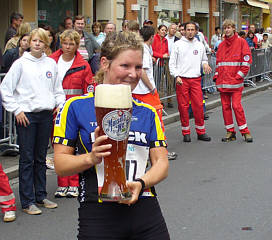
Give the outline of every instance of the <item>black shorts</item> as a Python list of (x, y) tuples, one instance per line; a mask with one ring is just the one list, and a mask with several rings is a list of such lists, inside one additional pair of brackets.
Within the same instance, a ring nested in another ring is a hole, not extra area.
[(161, 212), (159, 204), (156, 197), (139, 199), (136, 204), (130, 206), (117, 203), (82, 203), (79, 209), (79, 230), (78, 239), (81, 240), (170, 240), (170, 238), (166, 224)]

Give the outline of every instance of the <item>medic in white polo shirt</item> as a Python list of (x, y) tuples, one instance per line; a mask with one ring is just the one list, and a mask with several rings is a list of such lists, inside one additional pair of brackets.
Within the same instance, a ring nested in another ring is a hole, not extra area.
[(195, 38), (196, 30), (196, 22), (189, 22), (185, 24), (185, 38), (184, 36), (178, 41), (176, 41), (172, 50), (169, 63), (170, 72), (176, 79), (176, 93), (180, 115), (183, 139), (184, 142), (191, 142), (189, 120), (189, 102), (191, 102), (195, 120), (195, 127), (199, 141), (211, 141), (211, 138), (206, 133), (204, 122), (203, 102), (203, 98), (201, 86), (201, 64), (205, 73), (208, 74), (212, 71), (208, 64), (208, 60), (204, 45)]

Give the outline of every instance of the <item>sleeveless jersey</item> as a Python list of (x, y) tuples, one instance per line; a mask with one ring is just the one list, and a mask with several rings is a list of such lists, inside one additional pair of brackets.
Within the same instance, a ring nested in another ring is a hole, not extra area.
[[(161, 128), (160, 121), (155, 109), (151, 106), (133, 99), (132, 117), (129, 134), (126, 158), (126, 176), (128, 181), (132, 181), (143, 176), (150, 163), (148, 162), (150, 148), (157, 147), (166, 147), (166, 144), (164, 140), (164, 134)], [(94, 134), (95, 129), (97, 126), (94, 102), (94, 98), (92, 92), (85, 95), (69, 99), (61, 109), (56, 119), (53, 142), (56, 144), (62, 144), (66, 146), (70, 146), (75, 148), (75, 154), (81, 154), (91, 152), (93, 143), (95, 139)], [(93, 201), (101, 201), (98, 197), (98, 187), (102, 187), (103, 183), (104, 170), (102, 161), (102, 163), (90, 168), (79, 174), (80, 178), (79, 187), (79, 202)], [(146, 189), (140, 197), (150, 197), (157, 195), (153, 186), (149, 189)]]

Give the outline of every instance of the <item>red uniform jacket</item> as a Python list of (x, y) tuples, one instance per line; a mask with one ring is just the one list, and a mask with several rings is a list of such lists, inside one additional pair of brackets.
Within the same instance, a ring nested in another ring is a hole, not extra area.
[(165, 53), (169, 54), (168, 47), (168, 43), (166, 38), (163, 38), (161, 42), (161, 40), (159, 34), (157, 34), (154, 36), (154, 40), (152, 45), (153, 55), (156, 59), (159, 58), (163, 58), (163, 56)]
[(239, 38), (236, 32), (234, 36), (225, 39), (219, 46), (218, 50), (216, 54), (216, 69), (215, 73), (214, 78), (217, 87), (220, 92), (229, 92), (242, 91), (243, 89), (244, 80), (250, 68), (250, 65), (252, 62), (251, 52), (247, 43), (243, 38)]
[[(87, 61), (84, 60), (78, 51), (77, 50), (74, 61), (71, 67), (66, 73), (63, 80), (62, 85), (66, 96), (66, 100), (72, 97), (77, 96), (84, 94), (88, 92), (93, 92), (94, 88), (94, 85), (93, 74), (89, 65)], [(60, 48), (49, 57), (53, 58), (58, 64), (58, 61), (63, 52)]]

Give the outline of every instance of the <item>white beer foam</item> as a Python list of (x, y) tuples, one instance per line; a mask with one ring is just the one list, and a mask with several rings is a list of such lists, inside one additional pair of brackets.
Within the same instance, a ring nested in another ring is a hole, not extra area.
[(95, 106), (97, 107), (110, 108), (132, 108), (132, 98), (131, 89), (130, 85), (118, 84), (99, 84), (95, 89)]

